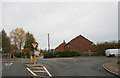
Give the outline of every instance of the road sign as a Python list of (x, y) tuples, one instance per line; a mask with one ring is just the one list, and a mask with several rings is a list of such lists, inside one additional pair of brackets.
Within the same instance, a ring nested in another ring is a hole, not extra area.
[(31, 43), (31, 44), (35, 50), (36, 46), (37, 48), (38, 43)]
[(31, 56), (35, 53), (32, 51), (30, 51), (29, 54)]
[(55, 51), (52, 52), (55, 53)]
[(35, 51), (36, 46), (37, 48), (38, 43), (31, 43), (32, 47), (33, 45), (34, 51), (34, 56), (33, 61), (35, 65), (36, 60)]

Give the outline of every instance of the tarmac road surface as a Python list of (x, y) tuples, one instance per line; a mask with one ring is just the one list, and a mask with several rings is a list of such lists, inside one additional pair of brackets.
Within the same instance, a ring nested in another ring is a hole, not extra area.
[(118, 59), (117, 58), (113, 58), (101, 57), (86, 57), (88, 58), (82, 57), (84, 58), (64, 58), (48, 59), (39, 59), (39, 60), (38, 62), (45, 65), (49, 71), (53, 76), (113, 76), (115, 75), (111, 74), (102, 68), (102, 65), (107, 62), (114, 60)]
[[(109, 62), (113, 60), (115, 60), (118, 58), (114, 58), (100, 57), (86, 57), (88, 58), (82, 57), (84, 58), (58, 58), (52, 59), (48, 58), (50, 59), (37, 58), (37, 62), (44, 65), (48, 70), (52, 76), (108, 76), (115, 77), (115, 78), (117, 77), (112, 74), (111, 74), (102, 68), (102, 65), (105, 63)], [(13, 60), (7, 59), (3, 59), (2, 64), (2, 76), (33, 76), (26, 68), (25, 64), (26, 62), (30, 62), (30, 60), (28, 59), (11, 59)]]
[(12, 59), (14, 60), (8, 59), (6, 59), (2, 61), (2, 76), (28, 76), (32, 75), (28, 72), (30, 71), (27, 71), (25, 64), (25, 62), (28, 60), (23, 60), (15, 59), (17, 60)]

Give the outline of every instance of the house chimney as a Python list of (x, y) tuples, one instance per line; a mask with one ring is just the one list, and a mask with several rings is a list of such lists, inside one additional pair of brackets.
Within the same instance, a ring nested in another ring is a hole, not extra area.
[(63, 43), (65, 43), (65, 40), (63, 40)]

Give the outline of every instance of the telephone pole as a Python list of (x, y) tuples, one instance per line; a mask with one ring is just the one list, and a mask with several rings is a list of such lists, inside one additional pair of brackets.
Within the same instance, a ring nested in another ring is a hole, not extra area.
[(48, 52), (50, 52), (50, 44), (49, 37), (49, 33), (48, 35)]

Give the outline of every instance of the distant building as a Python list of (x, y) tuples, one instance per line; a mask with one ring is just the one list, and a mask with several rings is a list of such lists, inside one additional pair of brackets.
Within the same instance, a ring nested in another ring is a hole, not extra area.
[(65, 41), (61, 44), (54, 50), (58, 51), (71, 50), (76, 50), (81, 52), (85, 52), (92, 51), (92, 43), (94, 42), (92, 42), (81, 35), (77, 36), (77, 37), (73, 39), (69, 42), (66, 44)]
[(62, 44), (60, 44), (56, 49), (55, 47), (55, 51), (64, 51), (64, 47), (66, 44), (65, 39)]

